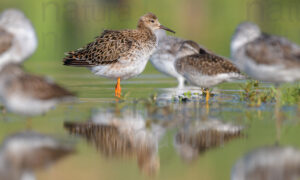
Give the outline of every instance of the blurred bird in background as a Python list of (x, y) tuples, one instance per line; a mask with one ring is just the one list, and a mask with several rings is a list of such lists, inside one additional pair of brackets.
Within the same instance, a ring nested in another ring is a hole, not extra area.
[(30, 116), (43, 114), (52, 108), (58, 103), (64, 100), (68, 100), (75, 96), (72, 93), (56, 84), (52, 81), (43, 77), (30, 74), (24, 71), (21, 63), (34, 53), (37, 46), (37, 39), (35, 31), (31, 23), (20, 10), (10, 9), (4, 11), (0, 16), (0, 92), (0, 100), (8, 111), (22, 115)]
[(62, 141), (39, 133), (26, 131), (14, 134), (6, 138), (3, 142), (0, 147), (0, 180), (35, 180), (34, 171), (38, 169), (43, 169), (54, 163), (64, 157), (74, 152), (73, 144), (68, 142)]

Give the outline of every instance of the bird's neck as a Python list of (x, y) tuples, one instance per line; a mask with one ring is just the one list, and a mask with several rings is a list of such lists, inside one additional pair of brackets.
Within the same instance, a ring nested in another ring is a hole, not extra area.
[(249, 42), (249, 40), (245, 37), (233, 37), (231, 44), (230, 43), (231, 52), (234, 53), (239, 49)]
[(139, 20), (137, 25), (137, 29), (142, 29), (147, 28), (147, 27), (143, 21), (141, 20)]
[(137, 27), (138, 30), (141, 31), (149, 32), (153, 33), (155, 32), (151, 32), (153, 31), (148, 27), (143, 24), (139, 24)]
[(16, 41), (17, 41), (16, 45), (18, 46), (22, 46), (23, 47), (18, 47), (19, 50), (17, 54), (18, 54), (18, 61), (20, 61), (26, 59), (32, 55), (35, 51), (37, 47), (38, 43), (38, 42), (35, 30), (34, 29), (31, 25), (32, 24), (23, 24), (25, 25), (20, 25), (16, 27), (9, 27), (7, 28), (8, 32), (9, 32), (14, 35), (15, 42)]
[(165, 38), (166, 36), (167, 38), (167, 35), (165, 31), (166, 30), (159, 29), (154, 32), (157, 38), (158, 38), (158, 42), (159, 41)]
[(235, 34), (232, 39), (231, 42), (230, 47), (232, 55), (233, 54), (235, 54), (239, 49), (243, 47), (250, 42), (254, 41), (255, 40), (260, 37), (261, 34), (257, 34), (253, 33), (252, 34), (247, 36), (242, 34)]
[(141, 31), (141, 34), (143, 34), (145, 40), (147, 40), (151, 39), (156, 40), (156, 36), (154, 32), (148, 27), (143, 24), (144, 23), (139, 23), (137, 29), (140, 33)]

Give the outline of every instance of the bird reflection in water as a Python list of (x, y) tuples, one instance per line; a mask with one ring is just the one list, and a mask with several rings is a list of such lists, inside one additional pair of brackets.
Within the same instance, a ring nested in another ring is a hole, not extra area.
[(239, 126), (213, 119), (206, 119), (208, 120), (190, 122), (188, 126), (181, 129), (179, 131), (174, 138), (174, 145), (176, 150), (184, 162), (190, 163), (197, 159), (200, 154), (210, 149), (222, 146), (225, 143), (235, 138), (241, 137), (242, 135), (243, 126)]
[(79, 123), (65, 122), (64, 126), (70, 133), (82, 136), (89, 142), (94, 145), (99, 152), (106, 157), (111, 158), (136, 158), (139, 167), (142, 172), (147, 175), (156, 175), (160, 166), (160, 162), (158, 154), (158, 145), (159, 141), (163, 136), (165, 131), (163, 127), (145, 120), (141, 114), (137, 112), (127, 110), (116, 113), (114, 112), (102, 112), (100, 111), (92, 117), (91, 121), (84, 123)]
[(35, 178), (33, 171), (36, 170), (47, 167), (58, 160), (73, 152), (73, 145), (53, 138), (52, 137), (37, 133), (27, 131), (29, 132), (24, 132), (18, 133), (6, 138), (3, 142), (0, 148), (0, 180), (34, 180)]
[(242, 158), (238, 160), (232, 169), (231, 176), (231, 180), (295, 180), (300, 178), (300, 151), (293, 147), (285, 147), (274, 146), (270, 147), (263, 147), (256, 149), (242, 157)]

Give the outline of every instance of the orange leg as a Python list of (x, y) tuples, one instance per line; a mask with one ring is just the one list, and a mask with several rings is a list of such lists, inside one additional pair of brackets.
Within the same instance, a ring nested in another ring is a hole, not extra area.
[(115, 96), (120, 98), (121, 96), (121, 91), (120, 78), (118, 78), (117, 83), (115, 87)]
[(206, 102), (207, 104), (210, 98), (210, 92), (208, 88), (206, 91)]

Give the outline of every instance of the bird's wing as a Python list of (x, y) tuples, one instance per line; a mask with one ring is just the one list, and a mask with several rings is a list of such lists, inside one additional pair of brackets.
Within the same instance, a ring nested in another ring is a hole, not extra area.
[(199, 54), (195, 54), (178, 59), (176, 63), (176, 67), (179, 72), (186, 73), (186, 72), (191, 73), (195, 75), (199, 74), (206, 75), (215, 75), (225, 73), (236, 73), (240, 74), (240, 72), (234, 64), (233, 64), (228, 60), (222, 57), (213, 54), (207, 53), (205, 50), (201, 51), (201, 49)]
[(0, 27), (0, 55), (7, 51), (9, 49), (10, 49), (13, 43), (13, 35), (10, 33), (6, 31)]
[(11, 83), (11, 90), (19, 88), (22, 89), (23, 93), (31, 97), (37, 98), (42, 100), (55, 99), (57, 98), (72, 97), (75, 95), (57, 84), (45, 78), (38, 76), (24, 73), (23, 75), (16, 78), (13, 82), (9, 82)]
[(119, 59), (121, 57), (130, 50), (132, 46), (133, 40), (123, 34), (122, 31), (115, 31), (105, 30), (102, 35), (96, 38), (94, 42), (89, 43), (86, 47), (79, 49), (75, 51), (68, 52), (64, 60), (64, 65), (83, 66), (95, 66), (103, 64), (111, 64), (117, 62)]
[(263, 64), (267, 65), (276, 64), (284, 64), (285, 66), (292, 67), (296, 66), (300, 67), (300, 47), (297, 45), (284, 38), (275, 36), (272, 36), (264, 34), (263, 36), (259, 38), (254, 41), (247, 44), (246, 47), (245, 51), (247, 55), (251, 58), (258, 64)]

